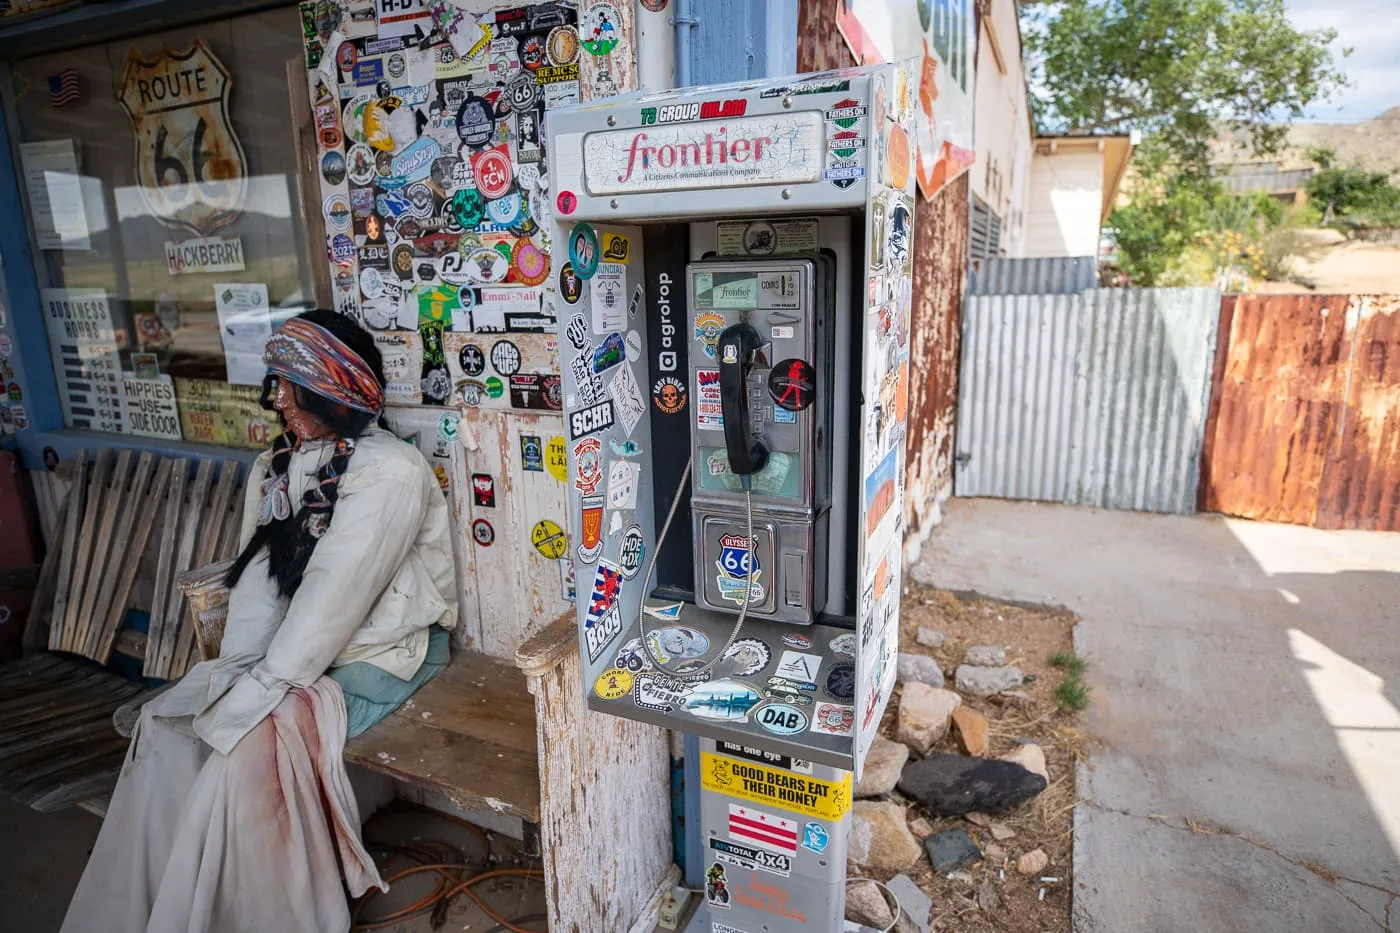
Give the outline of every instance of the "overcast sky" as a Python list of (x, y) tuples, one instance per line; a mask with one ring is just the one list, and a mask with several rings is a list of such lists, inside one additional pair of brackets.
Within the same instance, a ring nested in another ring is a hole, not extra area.
[(1307, 29), (1330, 27), (1338, 31), (1335, 49), (1353, 48), (1352, 56), (1338, 62), (1353, 84), (1328, 101), (1315, 106), (1308, 116), (1311, 120), (1326, 122), (1355, 122), (1371, 118), (1391, 107), (1400, 105), (1400, 15), (1393, 0), (1286, 0), (1289, 15), (1297, 27)]

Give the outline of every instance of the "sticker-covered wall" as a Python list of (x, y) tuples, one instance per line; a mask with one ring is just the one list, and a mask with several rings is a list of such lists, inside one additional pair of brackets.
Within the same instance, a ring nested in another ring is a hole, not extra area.
[(373, 332), (384, 356), (391, 404), (441, 409), (440, 417), (412, 419), (425, 427), (416, 435), (452, 496), (462, 541), (463, 631), (484, 651), (504, 657), (566, 607), (574, 589), (573, 567), (561, 537), (567, 527), (556, 304), (558, 268), (551, 258), (550, 213), (554, 208), (546, 161), (544, 121), (552, 108), (618, 94), (637, 86), (631, 3), (541, 3), (525, 6), (416, 0), (305, 0), (300, 4), (309, 91), (318, 145), (319, 180), (333, 303)]

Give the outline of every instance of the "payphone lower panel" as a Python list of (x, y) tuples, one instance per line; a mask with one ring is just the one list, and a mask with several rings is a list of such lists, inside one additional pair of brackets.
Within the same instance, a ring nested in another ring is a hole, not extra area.
[(694, 538), (702, 552), (696, 556), (703, 574), (697, 574), (696, 605), (706, 609), (734, 612), (742, 608), (747, 593), (750, 616), (791, 623), (806, 623), (824, 608), (826, 592), (825, 565), (812, 563), (811, 555), (825, 553), (828, 534), (828, 512), (821, 512), (815, 521), (800, 517), (774, 521), (771, 514), (754, 522), (753, 567), (747, 547), (746, 518), (742, 510), (721, 509), (696, 503), (694, 514)]

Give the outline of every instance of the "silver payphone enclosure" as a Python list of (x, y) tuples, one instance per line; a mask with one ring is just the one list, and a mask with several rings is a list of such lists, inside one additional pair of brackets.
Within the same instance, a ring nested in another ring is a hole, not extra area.
[[(549, 112), (548, 176), (554, 267), (550, 281), (559, 330), (570, 488), (569, 549), (561, 559), (573, 562), (584, 689), (593, 709), (858, 773), (894, 686), (901, 572), (914, 180), (912, 120), (917, 89), (898, 66), (875, 67), (615, 99)], [(732, 468), (723, 422), (741, 409), (724, 407), (717, 345), (734, 325), (751, 325), (760, 344), (743, 373), (743, 408), (752, 439), (769, 451), (763, 468), (747, 477), (753, 512), (753, 540), (745, 540), (744, 477)], [(693, 552), (692, 596), (683, 600), (646, 578), (685, 462), (690, 521), (673, 523), (666, 542), (688, 539)], [(737, 640), (716, 661), (747, 595), (749, 613)]]

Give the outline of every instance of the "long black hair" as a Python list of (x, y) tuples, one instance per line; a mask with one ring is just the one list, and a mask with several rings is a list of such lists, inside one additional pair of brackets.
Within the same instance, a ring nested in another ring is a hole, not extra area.
[[(352, 409), (291, 382), (297, 406), (329, 427), (337, 441), (332, 458), (318, 471), (317, 480), (303, 495), (301, 507), (281, 518), (275, 517), (258, 525), (249, 543), (237, 557), (225, 580), (232, 589), (248, 566), (265, 547), (268, 551), (269, 572), (277, 581), (280, 596), (290, 597), (297, 591), (314, 547), (329, 525), (338, 496), (338, 485), (355, 447), (354, 441), (377, 421), (384, 422), (375, 414)], [(385, 383), (382, 356), (371, 335), (351, 319), (328, 309), (315, 309), (297, 315), (329, 332), (366, 363), (382, 387)], [(283, 431), (274, 441), (269, 476), (284, 484), (297, 439), (283, 420)], [(274, 411), (273, 401), (278, 387), (278, 377), (270, 374), (264, 378), (261, 406)]]

